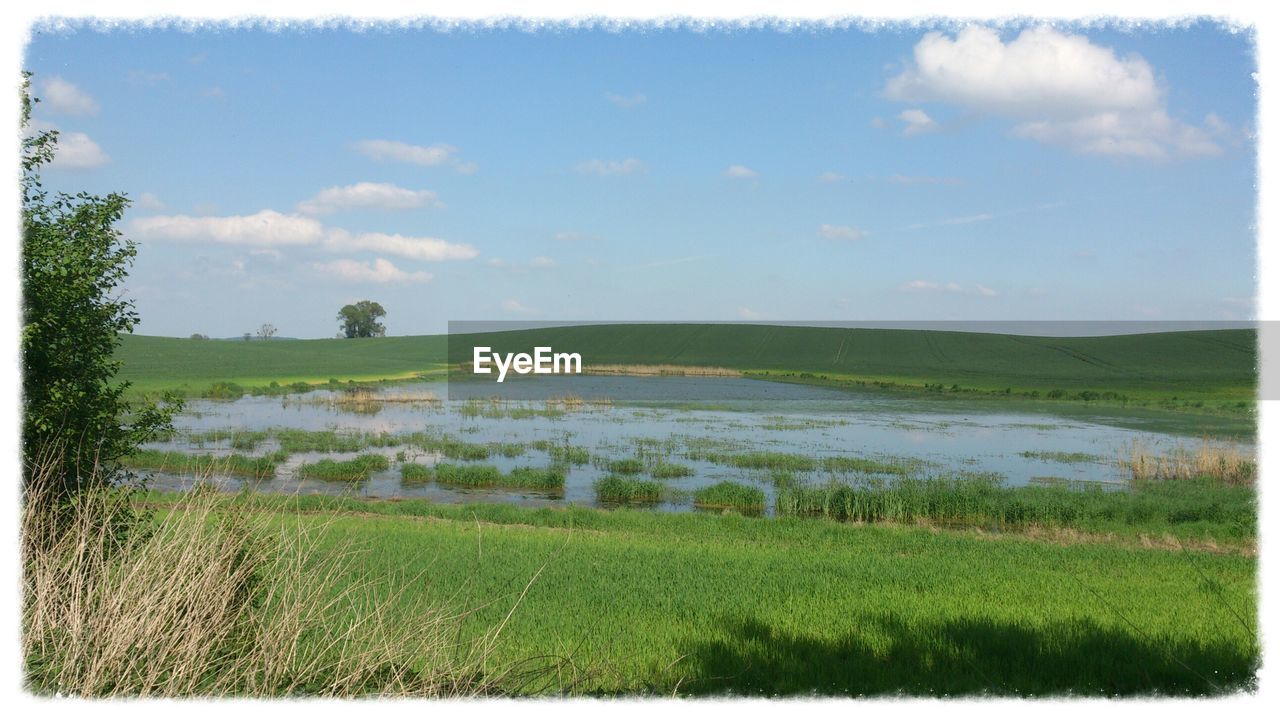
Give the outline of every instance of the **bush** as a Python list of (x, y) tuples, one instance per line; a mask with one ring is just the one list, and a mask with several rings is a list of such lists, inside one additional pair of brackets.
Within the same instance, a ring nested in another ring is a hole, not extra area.
[[(129, 383), (114, 381), (120, 364), (114, 357), (121, 333), (131, 333), (139, 318), (130, 301), (123, 299), (120, 289), (137, 250), (115, 227), (129, 203), (124, 195), (113, 193), (105, 195), (50, 193), (42, 188), (38, 169), (55, 158), (58, 133), (40, 130), (22, 138), (22, 329), (20, 337), (23, 401), (22, 450), (24, 485), (29, 490), (35, 467), (52, 487), (42, 489), (40, 496), (61, 504), (96, 481), (109, 485), (121, 478), (121, 459), (160, 431), (171, 427), (170, 418), (179, 401), (170, 396), (164, 406), (148, 403), (131, 404), (123, 398)], [(32, 102), (27, 75), (23, 81), (21, 124), (28, 132)]]

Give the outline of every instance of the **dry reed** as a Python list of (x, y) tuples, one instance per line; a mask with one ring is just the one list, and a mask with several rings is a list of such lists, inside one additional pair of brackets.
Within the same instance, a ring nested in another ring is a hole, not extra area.
[(1186, 480), (1196, 478), (1207, 478), (1229, 485), (1253, 485), (1256, 481), (1256, 457), (1246, 454), (1236, 445), (1204, 439), (1197, 447), (1189, 448), (1179, 445), (1167, 453), (1159, 454), (1143, 442), (1136, 439), (1121, 450), (1118, 464), (1136, 481)]
[(556, 673), (538, 660), (495, 668), (492, 658), (503, 624), (464, 641), (460, 628), (466, 615), (425, 599), (424, 578), (390, 581), (369, 576), (360, 566), (361, 551), (322, 542), (331, 519), (296, 520), (251, 510), (208, 491), (194, 490), (170, 507), (145, 515), (120, 491), (91, 490), (57, 511), (41, 488), (54, 478), (36, 475), (28, 485), (22, 515), (23, 587), (22, 644), (27, 684), (34, 693), (94, 697), (133, 696), (390, 696), (451, 697), (498, 694)]

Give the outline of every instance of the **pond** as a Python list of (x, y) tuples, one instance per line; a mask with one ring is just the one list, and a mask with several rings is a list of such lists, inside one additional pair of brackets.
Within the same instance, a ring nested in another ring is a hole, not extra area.
[[(592, 483), (610, 473), (609, 463), (631, 457), (683, 466), (689, 474), (662, 480), (667, 489), (657, 508), (673, 511), (693, 509), (693, 491), (726, 480), (760, 487), (772, 508), (777, 478), (769, 468), (744, 467), (732, 459), (747, 454), (776, 453), (784, 467), (797, 458), (793, 481), (819, 483), (834, 479), (886, 480), (903, 471), (920, 477), (965, 474), (990, 475), (1011, 486), (1033, 483), (1097, 484), (1107, 488), (1124, 488), (1128, 477), (1117, 461), (1136, 446), (1156, 455), (1197, 445), (1199, 440), (1148, 427), (1137, 414), (1114, 415), (1065, 406), (1050, 408), (1012, 401), (959, 401), (728, 377), (583, 377), (575, 379), (571, 396), (558, 396), (540, 379), (502, 386), (502, 400), (493, 398), (494, 384), (414, 383), (355, 392), (323, 390), (285, 396), (246, 396), (233, 401), (193, 400), (175, 420), (176, 436), (149, 448), (215, 454), (265, 455), (281, 448), (273, 434), (286, 430), (379, 436), (379, 442), (352, 452), (292, 452), (270, 479), (254, 480), (227, 475), (204, 478), (229, 491), (251, 485), (262, 492), (346, 494), (378, 498), (421, 497), (443, 502), (497, 501), (533, 505), (597, 505)], [(546, 467), (554, 463), (546, 444), (580, 448), (591, 460), (569, 466), (563, 493), (450, 487), (431, 482), (401, 483), (400, 464), (464, 463), (397, 437), (412, 434), (493, 447), (490, 458), (480, 461), (508, 472), (517, 467)], [(390, 466), (357, 483), (299, 478), (297, 467), (326, 457), (342, 461), (366, 453), (384, 454)], [(167, 490), (190, 488), (194, 477), (145, 471), (151, 488)], [(209, 439), (213, 431), (266, 434), (251, 450), (232, 448), (232, 439)], [(1253, 444), (1240, 439), (1224, 442), (1252, 456)], [(869, 461), (869, 466), (826, 458)]]

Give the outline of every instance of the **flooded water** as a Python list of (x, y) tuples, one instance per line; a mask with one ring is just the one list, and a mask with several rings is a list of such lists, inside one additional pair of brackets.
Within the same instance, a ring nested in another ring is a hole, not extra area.
[[(549, 495), (531, 491), (458, 489), (433, 483), (402, 485), (400, 463), (458, 462), (407, 444), (390, 443), (349, 453), (295, 453), (279, 466), (274, 478), (258, 481), (228, 476), (207, 479), (230, 491), (249, 484), (264, 492), (347, 494), (382, 498), (423, 497), (445, 502), (496, 501), (531, 505), (596, 504), (592, 483), (607, 474), (606, 461), (655, 454), (693, 469), (691, 476), (664, 480), (668, 499), (657, 506), (672, 511), (692, 509), (692, 491), (727, 479), (762, 488), (772, 508), (774, 490), (768, 472), (709, 462), (701, 451), (786, 453), (817, 459), (842, 456), (914, 466), (921, 475), (994, 474), (1007, 484), (1073, 482), (1122, 487), (1127, 478), (1115, 461), (1135, 442), (1157, 453), (1195, 445), (1197, 440), (1141, 427), (1118, 427), (1105, 417), (1024, 410), (1018, 403), (947, 401), (736, 378), (646, 377), (577, 377), (572, 391), (587, 403), (548, 406), (547, 390), (533, 381), (504, 387), (504, 402), (444, 398), (492, 396), (493, 384), (463, 388), (427, 383), (387, 387), (365, 397), (330, 391), (274, 397), (249, 396), (233, 401), (195, 400), (175, 420), (176, 438), (149, 447), (217, 454), (233, 453), (229, 440), (197, 442), (191, 436), (212, 431), (277, 431), (284, 429), (395, 436), (421, 432), (471, 443), (520, 445), (518, 456), (495, 453), (483, 462), (507, 471), (520, 466), (544, 467), (553, 463), (547, 453), (528, 446), (541, 440), (588, 449), (594, 462), (570, 467), (563, 494)], [(297, 478), (297, 466), (327, 457), (339, 460), (375, 452), (391, 459), (390, 468), (358, 483)], [(184, 489), (195, 479), (178, 475), (151, 472), (151, 488)], [(276, 441), (268, 439), (239, 454), (260, 455), (280, 449)], [(801, 482), (824, 482), (831, 474), (818, 470), (796, 474)], [(1254, 452), (1251, 443), (1235, 442), (1244, 452)]]

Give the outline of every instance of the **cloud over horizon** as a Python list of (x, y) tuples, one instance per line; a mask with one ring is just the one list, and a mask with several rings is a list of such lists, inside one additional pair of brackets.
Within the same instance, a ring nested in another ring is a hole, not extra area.
[[(1028, 28), (1006, 43), (993, 28), (973, 24), (957, 33), (954, 39), (941, 32), (929, 32), (915, 45), (911, 64), (885, 84), (885, 97), (900, 102), (949, 104), (970, 111), (1013, 119), (1013, 136), (1067, 147), (1076, 153), (1161, 159), (1173, 156), (1217, 155), (1222, 151), (1207, 131), (1170, 117), (1153, 68), (1136, 53), (1120, 59), (1112, 49), (1093, 44), (1086, 36), (1063, 33), (1049, 27)], [(907, 135), (929, 117), (921, 111), (909, 110), (898, 116), (908, 123)]]

